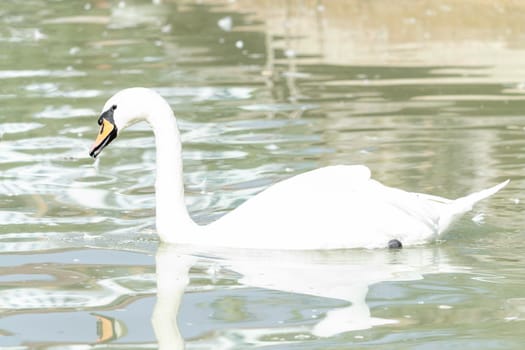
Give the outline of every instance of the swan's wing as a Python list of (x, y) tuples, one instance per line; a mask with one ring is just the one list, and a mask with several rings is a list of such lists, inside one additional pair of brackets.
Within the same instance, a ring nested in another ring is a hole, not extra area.
[[(361, 190), (370, 179), (371, 173), (368, 167), (361, 165), (336, 165), (320, 168), (300, 174), (274, 184), (247, 201), (241, 205), (231, 213), (225, 216), (224, 218), (243, 215), (264, 215), (265, 211), (269, 210), (283, 204), (303, 207), (303, 205), (312, 206), (316, 206), (320, 201), (328, 199), (327, 195), (338, 192), (343, 194), (348, 194), (352, 192)], [(337, 203), (330, 203), (331, 207), (337, 205)]]
[(370, 170), (364, 166), (331, 166), (304, 173), (273, 185), (212, 224), (215, 229), (221, 233), (208, 238), (226, 246), (243, 246), (249, 245), (261, 248), (308, 249), (369, 247), (385, 247), (391, 238), (421, 242), (435, 231), (437, 219), (432, 207), (424, 206), (425, 200), (412, 193), (385, 186), (370, 178)]
[[(403, 244), (415, 244), (422, 243), (433, 237), (437, 233), (439, 221), (440, 213), (443, 207), (446, 206), (449, 200), (436, 196), (410, 192), (384, 185), (374, 180), (370, 180), (361, 192), (363, 200), (363, 203), (356, 208), (356, 212), (367, 218), (367, 226), (370, 233), (379, 237), (383, 240), (396, 239), (401, 240)], [(375, 213), (377, 219), (370, 218), (370, 213)]]
[(211, 225), (216, 230), (210, 230), (203, 243), (242, 248), (302, 249), (373, 248), (386, 247), (390, 239), (398, 239), (405, 245), (421, 244), (434, 239), (448, 227), (453, 220), (472, 207), (473, 203), (494, 193), (507, 183), (504, 183), (489, 189), (453, 201), (442, 197), (418, 193), (409, 192), (386, 186), (370, 178), (370, 170), (364, 166), (331, 166), (304, 173), (278, 183), (263, 191)]
[[(256, 222), (281, 208), (286, 211), (298, 212), (306, 207), (317, 207), (324, 204), (326, 212), (326, 204), (335, 207), (339, 203), (324, 203), (338, 191), (343, 197), (347, 193), (360, 190), (370, 179), (371, 171), (364, 165), (338, 165), (320, 168), (300, 174), (274, 184), (243, 203), (238, 207), (215, 222), (214, 227), (219, 224), (223, 226), (228, 225), (232, 227), (238, 223), (248, 220), (252, 223)], [(288, 222), (293, 221), (289, 218)]]
[(418, 193), (412, 193), (414, 194), (420, 198), (424, 200), (431, 202), (429, 203), (444, 204), (449, 204), (453, 202), (454, 201), (443, 197), (428, 194)]

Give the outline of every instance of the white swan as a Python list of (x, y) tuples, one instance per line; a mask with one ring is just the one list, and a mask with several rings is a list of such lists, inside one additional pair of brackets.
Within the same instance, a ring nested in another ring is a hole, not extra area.
[(388, 246), (391, 239), (394, 244), (411, 245), (424, 243), (435, 239), (449, 228), (454, 221), (472, 208), (475, 203), (497, 192), (507, 184), (508, 180), (491, 188), (454, 200), (424, 194), (412, 193), (385, 186), (370, 178), (370, 170), (362, 165), (342, 165), (325, 167), (301, 174), (275, 184), (216, 221), (206, 226), (197, 225), (189, 216), (184, 199), (183, 170), (180, 135), (173, 112), (168, 103), (155, 91), (144, 88), (130, 88), (118, 92), (107, 101), (98, 120), (100, 131), (90, 152), (94, 158), (126, 127), (136, 122), (145, 120), (152, 126), (155, 135), (157, 168), (156, 181), (156, 227), (161, 240), (170, 243), (175, 243), (239, 248), (306, 249), (380, 248)]

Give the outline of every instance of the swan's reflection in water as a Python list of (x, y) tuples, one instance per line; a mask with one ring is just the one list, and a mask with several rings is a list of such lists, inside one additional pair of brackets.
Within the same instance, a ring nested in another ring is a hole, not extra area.
[[(236, 329), (237, 338), (254, 340), (269, 333), (273, 334), (297, 332), (313, 337), (329, 337), (348, 331), (367, 329), (374, 326), (399, 323), (397, 319), (373, 318), (365, 299), (371, 284), (388, 281), (409, 281), (422, 279), (425, 274), (464, 272), (468, 269), (451, 265), (444, 251), (437, 246), (406, 249), (397, 251), (379, 250), (311, 251), (297, 251), (215, 250), (190, 247), (164, 245), (160, 247), (157, 253), (157, 301), (153, 315), (153, 326), (161, 349), (183, 349), (184, 342), (177, 324), (177, 315), (183, 294), (190, 281), (190, 268), (203, 260), (209, 260), (223, 268), (239, 273), (242, 277), (237, 281), (242, 285), (286, 292), (347, 301), (350, 305), (332, 309), (310, 326), (292, 326), (280, 325), (279, 329)], [(225, 346), (226, 339), (214, 339)]]
[(160, 246), (157, 252), (156, 261), (157, 267), (157, 299), (152, 318), (152, 322), (159, 345), (159, 349), (184, 349), (184, 342), (177, 324), (177, 316), (183, 294), (186, 287), (189, 283), (189, 270), (193, 264), (198, 260), (195, 257), (178, 252), (174, 246)]

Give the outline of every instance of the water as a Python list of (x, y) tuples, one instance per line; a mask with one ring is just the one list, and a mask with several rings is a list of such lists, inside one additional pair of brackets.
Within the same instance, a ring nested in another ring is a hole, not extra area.
[[(263, 346), (270, 349), (470, 349), (522, 349), (525, 315), (523, 206), (525, 58), (522, 34), (525, 13), (522, 5), (512, 2), (399, 1), (394, 4), (358, 0), (333, 2), (213, 1), (36, 1), (4, 1), (0, 7), (0, 135), (0, 347), (12, 349), (175, 348), (185, 342), (187, 349), (240, 349)], [(96, 163), (86, 155), (98, 129), (96, 119), (105, 100), (120, 88), (139, 85), (155, 88), (171, 102), (183, 133), (188, 206), (199, 223), (208, 223), (274, 182), (309, 169), (330, 164), (368, 164), (376, 178), (395, 187), (453, 197), (511, 179), (510, 185), (466, 216), (442, 242), (400, 251), (345, 251), (284, 254), (275, 252), (192, 251), (183, 247), (159, 249), (154, 229), (154, 151), (152, 134), (143, 124), (133, 128), (110, 146)]]

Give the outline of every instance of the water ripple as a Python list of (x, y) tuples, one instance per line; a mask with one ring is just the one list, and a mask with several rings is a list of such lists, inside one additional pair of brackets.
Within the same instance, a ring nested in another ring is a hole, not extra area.
[(23, 78), (46, 77), (46, 78), (53, 77), (59, 78), (78, 77), (86, 76), (86, 72), (78, 71), (73, 69), (69, 70), (50, 70), (42, 69), (40, 70), (0, 70), (0, 79), (12, 79)]
[(4, 123), (0, 124), (0, 135), (4, 134), (8, 134), (25, 133), (29, 131), (44, 127), (44, 125), (40, 123), (33, 122), (27, 123), (29, 122), (19, 122), (11, 123), (7, 122), (9, 123)]

